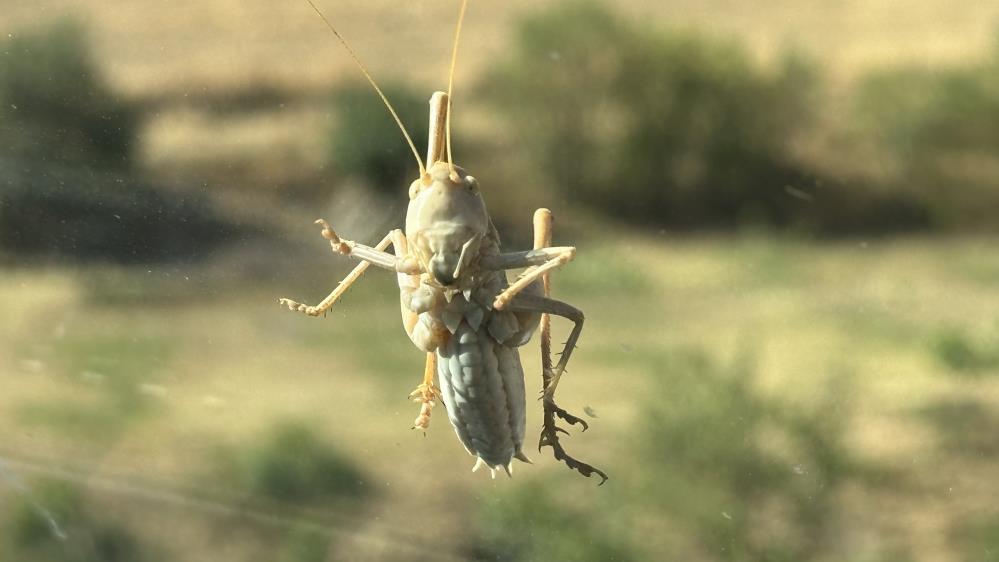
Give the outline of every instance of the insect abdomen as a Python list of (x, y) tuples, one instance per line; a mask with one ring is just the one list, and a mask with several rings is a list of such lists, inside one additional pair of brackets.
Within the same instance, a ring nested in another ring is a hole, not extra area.
[(512, 458), (522, 456), (521, 451), (525, 425), (525, 393), (523, 372), (517, 350), (498, 344), (483, 327), (477, 332), (463, 319), (453, 334), (438, 350), (438, 371), (439, 383), (449, 419), (460, 440), (470, 454), (477, 456), (491, 468), (508, 468)]

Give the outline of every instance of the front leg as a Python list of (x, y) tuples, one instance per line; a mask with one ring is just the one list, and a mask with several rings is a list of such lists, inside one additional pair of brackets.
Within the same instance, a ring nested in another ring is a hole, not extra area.
[[(277, 301), (292, 310), (316, 317), (325, 314), (338, 300), (365, 272), (372, 263), (404, 273), (408, 273), (415, 267), (418, 272), (418, 263), (402, 254), (394, 256), (383, 251), (391, 245), (398, 247), (405, 242), (405, 238), (400, 230), (391, 231), (373, 248), (350, 241), (340, 239), (325, 220), (320, 219), (315, 222), (323, 227), (322, 234), (330, 243), (335, 252), (359, 257), (363, 260), (344, 278), (332, 292), (317, 305), (307, 305), (283, 297)], [(365, 259), (370, 256), (374, 259)]]
[[(384, 251), (386, 247), (371, 247), (352, 241), (340, 238), (325, 219), (319, 219), (314, 223), (323, 226), (322, 236), (329, 241), (334, 252), (357, 258), (388, 270), (406, 274), (419, 274), (421, 270), (418, 262), (414, 258), (406, 256), (397, 256)], [(398, 236), (402, 232), (392, 231), (386, 236), (391, 239)]]

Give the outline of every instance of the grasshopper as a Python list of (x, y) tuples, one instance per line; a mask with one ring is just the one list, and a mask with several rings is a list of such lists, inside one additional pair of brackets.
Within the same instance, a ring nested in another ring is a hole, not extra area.
[[(409, 397), (422, 404), (413, 428), (428, 429), (433, 405), (443, 401), (450, 422), (463, 446), (476, 460), (473, 471), (486, 465), (494, 478), (499, 468), (512, 475), (513, 459), (531, 463), (522, 450), (525, 430), (525, 383), (518, 348), (528, 343), (537, 330), (541, 335), (543, 421), (539, 445), (552, 447), (555, 458), (585, 476), (599, 475), (602, 484), (608, 478), (604, 472), (569, 455), (560, 443), (557, 418), (587, 430), (587, 423), (556, 405), (554, 393), (582, 330), (584, 315), (579, 309), (550, 297), (550, 273), (575, 258), (575, 247), (552, 247), (552, 212), (539, 208), (534, 215), (534, 248), (526, 251), (501, 252), (499, 235), (490, 218), (476, 179), (454, 163), (451, 153), (451, 96), (458, 41), (468, 0), (462, 2), (455, 34), (447, 93), (435, 91), (430, 100), (430, 130), (425, 167), (412, 140), (392, 106), (347, 43), (312, 0), (306, 0), (336, 36), (387, 107), (408, 142), (419, 167), (419, 177), (410, 185), (405, 230), (392, 230), (374, 247), (341, 238), (325, 220), (316, 220), (334, 252), (361, 260), (331, 294), (313, 307), (286, 298), (278, 301), (289, 309), (313, 316), (324, 315), (371, 264), (396, 273), (400, 294), (402, 323), (413, 344), (427, 354), (423, 381)], [(552, 314), (569, 319), (574, 324), (557, 364), (552, 365), (550, 329)], [(511, 284), (506, 276), (509, 269), (525, 269)]]

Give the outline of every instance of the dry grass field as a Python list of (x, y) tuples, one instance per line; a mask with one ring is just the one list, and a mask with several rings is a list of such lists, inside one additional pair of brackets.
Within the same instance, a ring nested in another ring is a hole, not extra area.
[[(152, 172), (169, 177), (184, 169), (187, 177), (212, 174), (214, 179), (236, 185), (254, 183), (257, 188), (313, 177), (321, 167), (325, 147), (320, 139), (330, 123), (325, 97), (332, 87), (361, 79), (355, 68), (305, 2), (206, 0), (177, 0), (167, 4), (143, 1), (0, 0), (0, 33), (10, 34), (60, 18), (73, 17), (85, 24), (108, 79), (124, 96), (158, 105), (154, 115), (145, 120), (141, 159)], [(847, 83), (864, 71), (897, 64), (935, 65), (976, 58), (992, 47), (999, 7), (983, 1), (959, 6), (922, 0), (832, 3), (816, 0), (742, 3), (726, 0), (649, 2), (631, 1), (614, 4), (624, 15), (663, 28), (691, 28), (741, 42), (764, 62), (791, 48), (800, 49), (819, 62), (833, 83)], [(445, 87), (456, 6), (451, 2), (406, 2), (376, 0), (321, 4), (380, 81), (400, 80), (431, 91)], [(475, 99), (462, 98), (462, 89), (470, 86), (511, 46), (513, 25), (526, 14), (556, 3), (517, 1), (474, 3), (467, 17), (458, 73), (458, 107), (470, 106), (460, 125), (482, 137), (496, 121), (479, 113)], [(255, 106), (252, 111), (207, 111), (199, 102), (239, 95), (261, 88), (278, 91), (283, 99)], [(229, 175), (218, 177), (219, 161)]]
[[(124, 273), (16, 270), (3, 272), (0, 368), (6, 380), (0, 405), (4, 466), (31, 483), (65, 479), (81, 487), (101, 517), (127, 527), (165, 560), (276, 560), (300, 527), (332, 536), (323, 559), (437, 559), (467, 556), (481, 509), (534, 484), (550, 487), (554, 497), (629, 529), (623, 539), (640, 543), (645, 554), (675, 552), (667, 541), (640, 539), (636, 530), (664, 516), (640, 498), (642, 481), (659, 487), (674, 478), (668, 465), (640, 461), (647, 450), (699, 463), (682, 447), (648, 440), (649, 415), (661, 407), (683, 407), (690, 389), (675, 359), (692, 351), (721, 366), (749, 362), (745, 400), (770, 399), (783, 411), (823, 412), (821, 403), (831, 401), (845, 451), (884, 472), (870, 488), (836, 488), (837, 546), (819, 559), (979, 560), (960, 529), (995, 514), (995, 412), (999, 404), (999, 368), (991, 358), (976, 366), (951, 360), (943, 346), (952, 333), (984, 358), (999, 351), (999, 254), (988, 240), (879, 242), (817, 246), (765, 239), (684, 241), (633, 237), (619, 241), (629, 252), (623, 262), (606, 247), (587, 247), (556, 284), (562, 297), (585, 308), (589, 323), (573, 368), (560, 392), (565, 406), (594, 413), (591, 430), (568, 440), (574, 452), (608, 470), (613, 480), (601, 488), (555, 464), (547, 452), (531, 454), (536, 464), (519, 466), (513, 481), (469, 473), (471, 463), (439, 413), (426, 437), (408, 429), (417, 409), (403, 398), (419, 378), (421, 359), (399, 328), (391, 278), (373, 274), (328, 319), (313, 319), (289, 313), (273, 303), (277, 294), (316, 298), (336, 276), (324, 262), (296, 275), (295, 287), (278, 282), (189, 288), (204, 281), (197, 269)], [(358, 467), (366, 500), (325, 498), (318, 490), (288, 504), (264, 500), (225, 466), (268, 439), (272, 427), (289, 421), (304, 424)], [(793, 453), (781, 470), (787, 480), (820, 468)], [(539, 388), (536, 346), (524, 351), (531, 395)], [(127, 301), (105, 292), (111, 287), (138, 284)], [(768, 447), (786, 447), (780, 435), (770, 436), (764, 428), (759, 436)], [(712, 463), (738, 462), (738, 450), (712, 457)], [(538, 407), (527, 418), (531, 433), (538, 429)], [(6, 505), (17, 493), (8, 487), (2, 492)]]
[[(196, 92), (203, 88), (224, 88), (256, 80), (272, 81), (302, 90), (327, 87), (345, 71), (355, 72), (305, 2), (270, 2), (263, 0), (177, 0), (167, 4), (145, 1), (4, 0), (0, 5), (4, 15), (0, 28), (5, 34), (57, 17), (72, 15), (87, 23), (115, 85), (131, 95), (161, 96), (165, 92)], [(840, 75), (851, 76), (874, 65), (913, 61), (931, 64), (965, 59), (990, 47), (999, 11), (999, 7), (986, 2), (967, 2), (956, 5), (923, 0), (847, 2), (769, 0), (750, 4), (723, 0), (672, 0), (661, 2), (631, 0), (615, 4), (627, 13), (661, 26), (694, 27), (745, 41), (760, 56), (769, 56), (786, 46), (801, 45)], [(396, 75), (428, 84), (440, 84), (445, 78), (456, 7), (454, 2), (407, 2), (376, 0), (368, 2), (320, 2), (377, 76)], [(511, 24), (527, 12), (555, 4), (550, 0), (539, 1), (516, 0), (474, 3), (467, 18), (461, 69), (466, 79), (477, 74), (508, 47)]]

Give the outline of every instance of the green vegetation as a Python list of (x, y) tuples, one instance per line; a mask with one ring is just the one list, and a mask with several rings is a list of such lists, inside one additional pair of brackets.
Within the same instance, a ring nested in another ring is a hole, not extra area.
[(150, 410), (154, 404), (149, 395), (143, 394), (143, 388), (155, 388), (156, 375), (168, 365), (172, 347), (165, 341), (152, 337), (88, 334), (84, 336), (67, 338), (53, 349), (54, 360), (71, 391), (20, 405), (19, 412), (20, 421), (30, 426), (43, 426), (62, 433), (78, 435), (96, 443), (112, 441), (117, 434)]
[[(992, 513), (974, 500), (993, 496), (996, 422), (993, 401), (997, 377), (958, 377), (926, 350), (944, 325), (965, 333), (999, 315), (995, 289), (982, 284), (974, 271), (951, 267), (973, 255), (990, 261), (996, 253), (962, 241), (816, 244), (759, 238), (743, 242), (638, 238), (589, 249), (597, 257), (627, 246), (628, 261), (605, 266), (608, 277), (645, 263), (635, 295), (596, 279), (592, 288), (569, 281), (572, 265), (554, 276), (556, 295), (586, 311), (588, 324), (561, 390), (565, 407), (579, 413), (588, 405), (597, 414), (589, 431), (566, 438), (569, 451), (609, 472), (611, 480), (602, 487), (570, 473), (544, 453), (529, 453), (536, 464), (519, 466), (512, 482), (468, 473), (467, 461), (438, 408), (428, 437), (407, 430), (417, 410), (404, 398), (419, 378), (420, 358), (401, 331), (392, 279), (375, 275), (325, 321), (275, 310), (271, 286), (225, 291), (225, 298), (105, 304), (54, 300), (44, 283), (0, 276), (8, 315), (0, 326), (24, 334), (0, 347), (0, 366), (17, 377), (0, 402), (4, 444), (19, 454), (49, 454), (119, 470), (141, 470), (168, 489), (192, 488), (280, 519), (282, 530), (240, 516), (201, 511), (197, 503), (163, 510), (158, 500), (109, 495), (108, 502), (143, 510), (136, 528), (225, 528), (233, 543), (246, 545), (268, 530), (257, 550), (265, 560), (318, 558), (323, 551), (347, 558), (400, 542), (481, 559), (646, 559), (667, 552), (688, 560), (919, 560), (928, 543), (954, 554), (977, 548), (979, 515)], [(45, 405), (51, 417), (63, 411), (108, 412), (106, 425), (23, 418), (29, 405)], [(52, 340), (46, 320), (25, 324), (19, 306), (88, 320)], [(177, 553), (207, 552), (220, 560), (246, 559), (243, 552), (224, 554), (214, 542), (178, 545)], [(331, 528), (345, 527), (345, 539), (332, 542), (313, 527), (297, 525), (335, 515)], [(530, 392), (537, 389), (537, 346), (522, 352)], [(164, 400), (135, 392), (134, 385), (149, 381), (170, 385)], [(379, 538), (381, 547), (352, 537), (354, 525)], [(45, 364), (35, 375), (20, 363), (33, 353)], [(79, 380), (79, 370), (104, 374), (101, 385)], [(457, 518), (469, 533), (437, 534), (429, 528), (452, 529)], [(927, 513), (941, 514), (925, 529), (916, 525)], [(556, 320), (556, 342), (568, 327)], [(885, 292), (901, 285), (912, 291)]]
[(623, 562), (640, 559), (632, 548), (614, 533), (616, 526), (610, 523), (616, 515), (566, 505), (565, 493), (552, 484), (527, 483), (496, 497), (486, 498), (479, 507), (478, 532), (474, 543), (465, 546), (470, 559), (508, 562), (548, 560), (599, 561), (613, 560)]
[[(338, 171), (362, 180), (373, 189), (396, 196), (406, 193), (410, 183), (419, 176), (411, 151), (398, 127), (382, 102), (367, 83), (358, 83), (352, 86), (339, 88), (333, 95), (333, 104), (336, 110), (336, 125), (331, 135), (330, 158)], [(428, 111), (427, 96), (411, 88), (400, 85), (389, 85), (382, 88), (418, 147), (423, 146), (428, 133)]]
[[(0, 335), (0, 460), (42, 481), (27, 496), (12, 478), (0, 479), (0, 560), (83, 562), (156, 559), (281, 562), (462, 557), (486, 560), (909, 561), (997, 558), (999, 340), (987, 328), (999, 319), (999, 246), (987, 235), (855, 238), (869, 233), (995, 231), (999, 192), (999, 49), (984, 60), (934, 68), (888, 68), (851, 82), (827, 81), (818, 61), (791, 51), (763, 64), (735, 40), (633, 20), (599, 4), (575, 1), (527, 16), (479, 84), (468, 84), (461, 161), (486, 160), (482, 183), (510, 250), (531, 239), (527, 218), (534, 205), (550, 205), (560, 217), (555, 243), (577, 245), (578, 258), (554, 274), (554, 295), (586, 313), (586, 328), (559, 391), (564, 408), (594, 417), (590, 431), (565, 437), (567, 450), (611, 474), (603, 488), (567, 470), (543, 450), (511, 480), (474, 475), (439, 406), (428, 434), (408, 430), (419, 408), (404, 398), (420, 379), (422, 358), (400, 328), (396, 278), (373, 270), (322, 320), (291, 314), (273, 302), (281, 295), (317, 302), (349, 268), (306, 223), (326, 211), (316, 196), (339, 180), (312, 180), (328, 172), (401, 201), (416, 168), (395, 125), (364, 83), (323, 91), (323, 82), (255, 75), (244, 84), (169, 84), (128, 101), (112, 88), (80, 25), (66, 22), (10, 34), (0, 44)], [(228, 200), (196, 169), (170, 169), (171, 149), (218, 125), (223, 157), (200, 155), (205, 169), (226, 174), (261, 150), (260, 177)], [(429, 89), (388, 80), (387, 93), (422, 146)], [(528, 396), (528, 443), (537, 437), (539, 368), (537, 341), (522, 349)], [(280, 143), (308, 145), (329, 112), (328, 147), (285, 154)], [(556, 318), (554, 342), (564, 341), (568, 322)], [(253, 238), (263, 224), (275, 231), (263, 245)]]
[(5, 147), (0, 156), (0, 250), (23, 256), (52, 256), (72, 260), (92, 260), (130, 263), (182, 258), (189, 261), (220, 242), (244, 231), (222, 219), (202, 192), (168, 190), (152, 184), (134, 173), (132, 155), (138, 143), (140, 113), (117, 96), (105, 82), (81, 26), (69, 20), (27, 33), (13, 35), (0, 43), (0, 143)]
[(516, 50), (500, 68), (490, 87), (502, 111), (514, 117), (522, 129), (533, 131), (523, 137), (537, 167), (554, 187), (614, 216), (641, 219), (654, 224), (705, 228), (753, 223), (785, 225), (793, 221), (801, 202), (787, 196), (787, 185), (801, 185), (805, 176), (791, 156), (789, 145), (811, 121), (814, 72), (808, 63), (794, 57), (774, 76), (756, 67), (738, 46), (690, 33), (654, 32), (621, 19), (605, 7), (590, 3), (571, 3), (530, 18), (521, 25)]
[(7, 531), (10, 548), (9, 559), (43, 562), (139, 562), (150, 559), (146, 550), (128, 529), (97, 514), (99, 510), (87, 504), (81, 491), (74, 486), (56, 481), (46, 481), (33, 488), (30, 495), (24, 495), (7, 508), (10, 522)]
[(999, 346), (990, 346), (973, 339), (963, 331), (953, 329), (944, 332), (939, 335), (934, 344), (934, 352), (939, 361), (956, 373), (976, 375), (989, 370), (994, 370), (999, 367)]
[(999, 457), (999, 444), (994, 437), (999, 429), (999, 416), (989, 402), (969, 399), (942, 399), (918, 411), (919, 416), (929, 423), (937, 432), (940, 438), (940, 448), (948, 454), (973, 459), (991, 459)]
[(351, 460), (323, 441), (307, 426), (300, 423), (284, 423), (273, 428), (260, 444), (251, 446), (236, 458), (238, 475), (237, 479), (246, 490), (264, 497), (292, 504), (305, 501), (328, 501), (337, 499), (362, 497), (370, 491), (365, 482), (365, 476)]
[(992, 514), (977, 517), (956, 530), (956, 534), (966, 543), (963, 559), (967, 562), (996, 562), (999, 558), (999, 515)]
[(934, 226), (951, 229), (995, 226), (993, 209), (999, 206), (999, 166), (999, 129), (994, 125), (999, 119), (999, 49), (983, 61), (947, 68), (895, 68), (871, 74), (863, 81), (856, 96), (857, 122), (873, 139), (891, 174), (888, 179), (891, 187), (922, 203)]
[[(628, 458), (639, 466), (611, 483), (610, 499), (602, 489), (588, 492), (584, 503), (553, 483), (529, 485), (483, 504), (479, 516), (480, 534), (473, 550), (482, 560), (609, 560), (646, 559), (668, 551), (683, 559), (767, 561), (840, 559), (849, 555), (838, 538), (851, 511), (841, 500), (848, 489), (875, 487), (885, 472), (856, 458), (844, 441), (851, 416), (841, 398), (851, 392), (846, 378), (834, 376), (813, 406), (800, 410), (757, 390), (754, 372), (742, 358), (731, 368), (719, 368), (701, 352), (632, 350), (627, 358), (644, 367), (650, 378), (669, 381), (668, 391), (645, 406), (629, 443)], [(647, 537), (640, 529), (660, 528), (662, 532)]]
[[(871, 74), (850, 94), (856, 108), (848, 120), (830, 118), (831, 102), (815, 62), (789, 51), (773, 69), (754, 63), (739, 44), (696, 32), (657, 28), (626, 20), (601, 4), (572, 2), (535, 14), (520, 23), (515, 48), (480, 89), (498, 113), (511, 116), (518, 131), (518, 160), (527, 162), (531, 173), (560, 194), (613, 218), (678, 229), (730, 229), (756, 225), (824, 234), (849, 234), (920, 229), (995, 229), (990, 210), (999, 205), (999, 166), (994, 156), (999, 145), (993, 124), (999, 112), (999, 63), (992, 59), (966, 68), (926, 71), (907, 69)], [(828, 147), (819, 160), (801, 153), (800, 146), (821, 135), (850, 139)], [(863, 158), (851, 153), (855, 146), (872, 146)], [(875, 173), (866, 167), (873, 156), (882, 162)], [(822, 162), (848, 163), (833, 173)]]
[(670, 382), (670, 392), (647, 413), (635, 448), (637, 456), (669, 477), (651, 473), (642, 484), (642, 496), (678, 530), (674, 547), (686, 552), (702, 552), (712, 560), (812, 560), (837, 557), (839, 525), (843, 516), (837, 495), (850, 484), (862, 484), (870, 470), (855, 459), (844, 444), (845, 428), (851, 418), (841, 398), (850, 391), (840, 383), (821, 394), (818, 402), (803, 412), (754, 390), (754, 372), (743, 359), (730, 369), (720, 369), (700, 353), (661, 355), (647, 367)]
[(326, 562), (331, 541), (328, 536), (309, 528), (296, 527), (289, 532), (284, 544), (283, 551), (277, 562)]
[(5, 41), (0, 59), (0, 118), (4, 123), (0, 134), (5, 146), (4, 159), (18, 157), (60, 163), (119, 168), (128, 167), (135, 144), (139, 116), (134, 108), (121, 101), (106, 83), (99, 67), (92, 55), (84, 30), (80, 24), (69, 19), (33, 32), (15, 35)]

